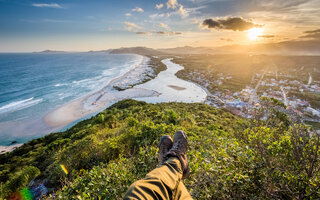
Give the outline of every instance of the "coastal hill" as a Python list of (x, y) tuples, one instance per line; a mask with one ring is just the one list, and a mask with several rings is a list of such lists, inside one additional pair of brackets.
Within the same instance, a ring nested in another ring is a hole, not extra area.
[[(160, 137), (167, 134), (173, 135), (175, 131), (182, 129), (187, 133), (189, 144), (188, 157), (190, 161), (191, 175), (184, 182), (194, 199), (303, 199), (307, 198), (316, 199), (320, 197), (320, 163), (319, 138), (310, 132), (309, 128), (303, 125), (295, 125), (284, 112), (284, 105), (275, 99), (265, 99), (261, 102), (262, 107), (258, 109), (252, 120), (238, 117), (223, 109), (218, 109), (202, 103), (170, 103), (148, 104), (144, 102), (129, 100), (120, 101), (95, 116), (80, 122), (71, 128), (63, 132), (53, 133), (38, 139), (31, 140), (12, 152), (0, 155), (0, 166), (1, 198), (13, 197), (14, 192), (20, 191), (24, 194), (32, 192), (37, 197), (44, 195), (56, 199), (121, 199), (131, 183), (142, 178), (151, 170), (157, 166), (157, 147)], [(266, 117), (261, 113), (267, 113)]]

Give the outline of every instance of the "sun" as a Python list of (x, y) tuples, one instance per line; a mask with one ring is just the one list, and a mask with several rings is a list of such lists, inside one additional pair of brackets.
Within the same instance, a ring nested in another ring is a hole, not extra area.
[(263, 28), (259, 28), (255, 27), (256, 28), (252, 28), (248, 30), (248, 38), (252, 40), (257, 40), (259, 37), (260, 36), (263, 34)]

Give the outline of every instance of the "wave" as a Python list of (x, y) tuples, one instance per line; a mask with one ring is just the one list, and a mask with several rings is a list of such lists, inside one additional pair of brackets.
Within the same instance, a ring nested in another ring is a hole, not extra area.
[(0, 108), (0, 114), (8, 112), (11, 112), (23, 109), (29, 107), (33, 106), (43, 101), (41, 100), (43, 99), (35, 99), (34, 101), (34, 97), (31, 97), (31, 98), (19, 101), (12, 102), (8, 104), (1, 107)]
[(102, 72), (103, 77), (104, 76), (111, 76), (116, 74), (118, 70), (117, 68), (113, 68), (105, 70)]
[(64, 86), (68, 84), (61, 83), (63, 84), (58, 83), (58, 84), (53, 85), (56, 87)]

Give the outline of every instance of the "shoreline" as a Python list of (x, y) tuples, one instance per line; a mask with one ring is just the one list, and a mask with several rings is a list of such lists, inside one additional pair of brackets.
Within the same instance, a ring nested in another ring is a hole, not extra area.
[(5, 153), (10, 152), (23, 145), (25, 143), (20, 143), (22, 144), (15, 144), (7, 146), (0, 146), (0, 154), (4, 154)]
[[(135, 89), (130, 84), (138, 85), (145, 82), (145, 77), (154, 72), (150, 62), (151, 58), (135, 54), (140, 57), (137, 63), (131, 65), (128, 69), (123, 71), (119, 76), (107, 81), (105, 86), (97, 91), (93, 91), (85, 95), (57, 107), (49, 111), (35, 120), (29, 122), (24, 126), (19, 127), (22, 128), (28, 128), (36, 126), (39, 126), (41, 130), (46, 132), (46, 134), (41, 133), (37, 130), (41, 137), (49, 133), (56, 132), (64, 129), (76, 121), (101, 111), (116, 102), (128, 98), (136, 98), (160, 95), (155, 90)], [(17, 144), (0, 145), (0, 154), (12, 151), (16, 148), (23, 145), (26, 142), (22, 142)], [(115, 83), (120, 84), (123, 86), (130, 85), (129, 89), (126, 89), (122, 91), (118, 91), (113, 87)], [(126, 81), (130, 75), (132, 77), (138, 77), (133, 81)], [(33, 140), (31, 139), (27, 141)]]
[[(160, 61), (166, 65), (167, 69), (159, 73), (152, 79), (144, 83), (145, 77), (149, 74), (145, 73), (150, 68), (149, 64), (150, 58), (144, 56), (144, 57), (140, 63), (121, 75), (109, 81), (107, 85), (98, 91), (90, 93), (85, 96), (79, 98), (60, 106), (55, 109), (50, 111), (41, 118), (46, 126), (48, 128), (52, 130), (62, 130), (76, 121), (101, 111), (116, 102), (126, 99), (134, 99), (144, 101), (151, 103), (168, 102), (204, 102), (207, 95), (207, 91), (197, 84), (187, 80), (182, 79), (176, 76), (176, 72), (183, 69), (184, 67), (170, 61), (173, 59), (167, 58)], [(11, 151), (18, 147), (17, 145), (21, 146), (23, 143), (5, 146), (0, 146), (0, 154)], [(120, 90), (120, 91), (114, 88), (114, 83), (125, 87), (130, 86), (129, 89)]]
[[(101, 89), (95, 92), (90, 93), (83, 97), (81, 97), (65, 104), (53, 110), (46, 114), (43, 118), (45, 122), (49, 127), (54, 128), (62, 128), (75, 121), (91, 114), (99, 111), (105, 108), (113, 102), (119, 101), (128, 98), (134, 98), (156, 96), (160, 94), (155, 91), (143, 89), (129, 88), (133, 84), (139, 84), (139, 82), (143, 82), (145, 73), (148, 68), (148, 65), (151, 59), (143, 55), (141, 62), (137, 65), (132, 67), (128, 71), (113, 79), (109, 81), (107, 85)], [(121, 91), (116, 90), (113, 86), (128, 88)], [(132, 77), (136, 77), (133, 82)]]

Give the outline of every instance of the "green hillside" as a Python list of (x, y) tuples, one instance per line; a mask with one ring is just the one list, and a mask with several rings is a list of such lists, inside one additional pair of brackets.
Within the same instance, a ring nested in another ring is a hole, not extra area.
[[(275, 100), (265, 99), (262, 109), (256, 111), (255, 119), (248, 120), (237, 117), (221, 109), (216, 109), (205, 104), (170, 103), (152, 104), (131, 100), (124, 100), (113, 105), (94, 117), (81, 122), (64, 132), (51, 134), (44, 137), (30, 141), (14, 151), (0, 156), (0, 167), (1, 197), (8, 197), (12, 192), (23, 189), (33, 179), (43, 182), (50, 189), (48, 198), (69, 199), (121, 199), (129, 185), (140, 178), (157, 166), (157, 147), (160, 137), (167, 134), (173, 135), (179, 128), (187, 133), (190, 147), (188, 153), (191, 169), (191, 176), (184, 182), (194, 199), (315, 199), (320, 198), (320, 162), (319, 137), (310, 131), (308, 127), (300, 125), (294, 125), (284, 112), (283, 105)], [(65, 174), (61, 168), (61, 164), (65, 165), (69, 173)]]

